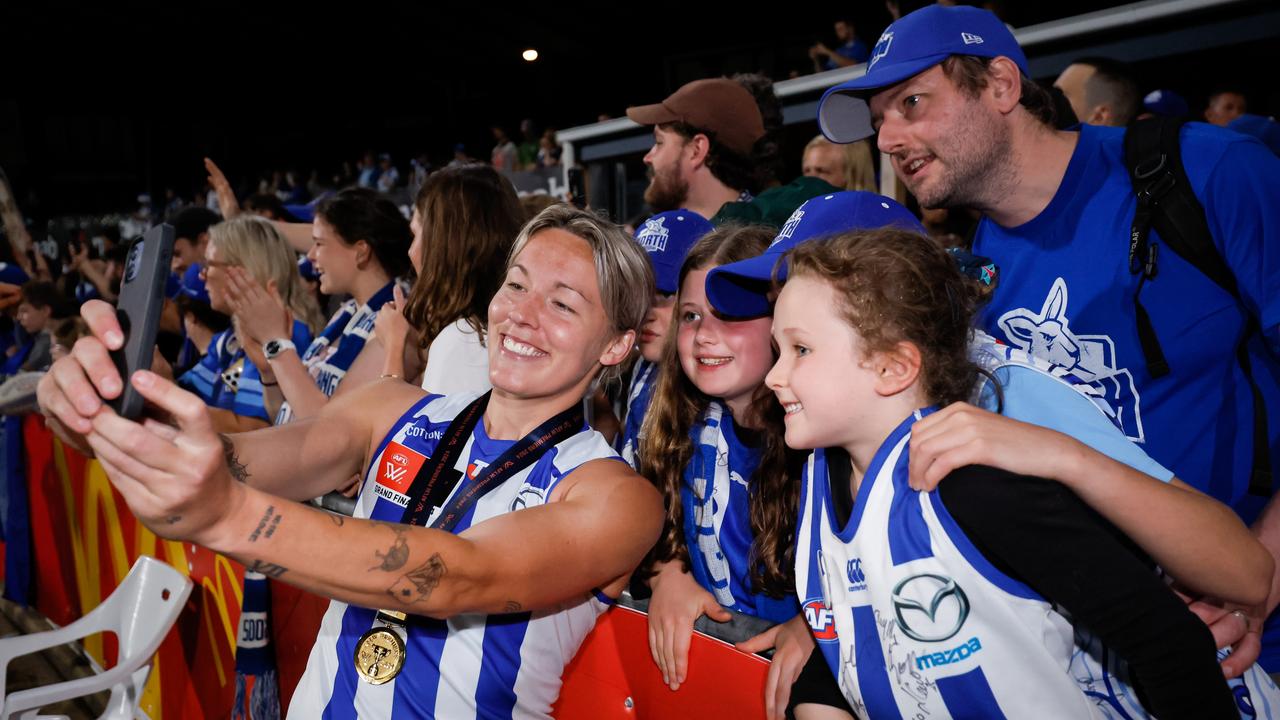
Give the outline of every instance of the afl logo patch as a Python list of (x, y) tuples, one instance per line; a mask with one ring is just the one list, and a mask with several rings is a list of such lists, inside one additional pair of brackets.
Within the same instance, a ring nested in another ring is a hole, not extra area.
[(803, 609), (805, 618), (811, 629), (816, 640), (820, 642), (833, 642), (838, 640), (833, 611), (827, 607), (821, 598), (807, 600), (804, 604)]
[(380, 459), (377, 474), (377, 485), (400, 495), (407, 493), (414, 478), (425, 462), (427, 457), (393, 441), (388, 443)]

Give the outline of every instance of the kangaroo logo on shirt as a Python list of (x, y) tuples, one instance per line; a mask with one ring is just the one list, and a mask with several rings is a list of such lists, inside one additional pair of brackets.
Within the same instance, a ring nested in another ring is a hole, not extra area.
[(1139, 406), (1140, 399), (1129, 370), (1117, 367), (1114, 341), (1107, 335), (1078, 335), (1071, 331), (1068, 310), (1068, 286), (1060, 276), (1054, 282), (1042, 307), (1037, 311), (1026, 308), (1017, 308), (1004, 313), (997, 322), (1011, 344), (1049, 363), (1053, 370), (1067, 372), (1097, 390), (1098, 396), (1110, 406), (1109, 417), (1133, 442), (1145, 441)]

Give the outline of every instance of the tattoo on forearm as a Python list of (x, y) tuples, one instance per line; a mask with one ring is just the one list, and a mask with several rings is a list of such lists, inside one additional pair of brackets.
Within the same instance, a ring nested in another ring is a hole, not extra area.
[(523, 606), (518, 601), (510, 600), (505, 603), (503, 613), (518, 613), (523, 610)]
[(164, 518), (164, 522), (169, 525), (173, 525), (176, 524), (182, 520), (182, 515), (171, 515)]
[(259, 561), (254, 561), (247, 569), (257, 572), (272, 578), (278, 579), (287, 572), (287, 568), (276, 564)]
[(381, 562), (375, 566), (369, 570), (394, 571), (400, 569), (407, 563), (409, 556), (409, 550), (405, 536), (407, 530), (405, 526), (388, 525), (387, 525), (395, 534), (395, 539), (385, 553), (375, 550), (374, 555)]
[(260, 536), (264, 536), (269, 539), (273, 535), (281, 521), (282, 515), (276, 513), (274, 505), (268, 506), (254, 531), (248, 537), (249, 542), (256, 542)]
[(219, 435), (223, 447), (225, 460), (232, 477), (241, 482), (246, 482), (250, 475), (245, 464), (240, 461), (236, 453), (233, 441), (225, 434)]
[(325, 511), (329, 518), (336, 526), (341, 527), (344, 525), (345, 519), (343, 515), (329, 511)]
[(416, 568), (401, 576), (387, 591), (393, 598), (406, 605), (411, 605), (425, 602), (446, 573), (445, 565), (440, 555), (436, 552), (426, 562)]

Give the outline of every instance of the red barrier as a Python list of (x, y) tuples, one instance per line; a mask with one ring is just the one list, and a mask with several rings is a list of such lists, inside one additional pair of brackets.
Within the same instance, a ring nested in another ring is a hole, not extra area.
[[(160, 539), (136, 521), (96, 461), (89, 461), (55, 439), (38, 416), (25, 417), (24, 428), (34, 563), (35, 607), (59, 626), (68, 624), (98, 605), (117, 587), (139, 555), (162, 559), (189, 576), (196, 586), (181, 616), (161, 646), (140, 708), (153, 720), (169, 718), (225, 718), (230, 714), (235, 689), (234, 650), (242, 596), (243, 566), (202, 547)], [(677, 693), (667, 689), (649, 654), (645, 614), (616, 607), (603, 616), (568, 669), (555, 716), (561, 720), (697, 717), (745, 720), (763, 717), (763, 684), (769, 663), (704, 635), (695, 635), (691, 646), (689, 679)], [(328, 601), (284, 584), (272, 582), (272, 623), (282, 706), (285, 710), (302, 673)], [(98, 636), (85, 641), (86, 650), (105, 668), (116, 662), (115, 638)]]

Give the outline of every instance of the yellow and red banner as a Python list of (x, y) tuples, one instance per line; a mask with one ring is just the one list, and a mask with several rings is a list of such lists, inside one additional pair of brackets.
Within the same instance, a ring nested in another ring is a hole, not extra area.
[[(134, 518), (99, 464), (66, 447), (46, 429), (40, 416), (27, 416), (23, 428), (29, 496), (35, 607), (57, 625), (67, 625), (96, 607), (116, 588), (139, 556), (146, 555), (161, 559), (189, 576), (195, 586), (185, 610), (161, 646), (140, 707), (153, 720), (228, 717), (234, 697), (236, 634), (241, 606), (243, 566), (199, 546), (160, 539)], [(281, 701), (286, 705), (300, 675), (327, 601), (280, 584), (273, 591), (277, 649), (280, 653)], [(85, 649), (104, 668), (116, 661), (117, 645), (115, 637), (98, 635), (84, 640)]]

